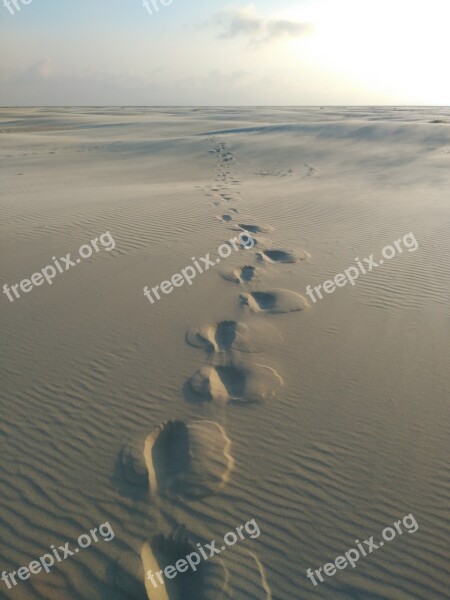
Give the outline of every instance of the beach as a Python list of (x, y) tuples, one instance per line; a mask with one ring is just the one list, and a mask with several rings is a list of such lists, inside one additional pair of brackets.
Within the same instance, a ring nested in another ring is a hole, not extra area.
[[(1, 160), (2, 370), (0, 567), (9, 573), (106, 522), (114, 531), (114, 539), (99, 541), (51, 568), (9, 587), (0, 581), (0, 598), (27, 600), (227, 600), (441, 600), (448, 594), (448, 494), (450, 278), (450, 116), (448, 108), (328, 107), (172, 107), (2, 108), (0, 112)], [(191, 573), (154, 587), (145, 575), (255, 519), (261, 535), (244, 537)], [(390, 525), (396, 538), (332, 575), (312, 582), (307, 575), (373, 535), (376, 542)], [(400, 534), (393, 524), (412, 514), (419, 528)]]

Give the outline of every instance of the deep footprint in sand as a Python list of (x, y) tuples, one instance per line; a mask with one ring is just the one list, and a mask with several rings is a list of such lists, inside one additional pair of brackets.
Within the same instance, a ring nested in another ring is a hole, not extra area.
[[(188, 565), (185, 558), (196, 552), (199, 556), (199, 549), (197, 544), (203, 542), (190, 536), (184, 526), (180, 526), (169, 535), (159, 534), (154, 536), (143, 544), (139, 553), (125, 553), (118, 561), (116, 566), (115, 581), (117, 587), (131, 600), (225, 600), (229, 598), (228, 587), (229, 574), (221, 558), (217, 556), (214, 561), (201, 560), (198, 564), (194, 556), (192, 561), (197, 569), (187, 568), (183, 572), (178, 571), (175, 578), (169, 578), (165, 576), (164, 571), (167, 567), (176, 565), (178, 561), (184, 561)], [(207, 557), (210, 552), (206, 551)]]
[[(228, 574), (220, 558), (219, 559), (209, 562), (202, 560), (196, 567), (196, 572), (191, 567), (182, 573), (178, 572), (176, 578), (170, 579), (164, 577), (166, 600), (225, 600), (227, 586)], [(141, 550), (141, 558), (144, 571), (147, 575), (146, 580), (146, 588), (149, 600), (157, 600), (164, 598), (156, 593), (162, 586), (159, 581), (156, 574), (167, 567), (175, 565), (180, 559), (186, 561), (186, 557), (199, 550), (196, 542), (189, 537), (184, 527), (180, 527), (172, 534), (168, 536), (161, 534), (153, 537), (151, 541), (144, 544)]]
[(209, 354), (222, 353), (233, 351), (249, 353), (256, 352), (260, 352), (265, 350), (274, 344), (282, 341), (282, 336), (275, 328), (266, 323), (257, 323), (250, 325), (240, 322), (229, 320), (207, 325), (189, 330), (186, 335), (186, 341), (192, 346), (205, 349)]
[(237, 196), (237, 194), (231, 194), (228, 192), (224, 192), (226, 193), (219, 193), (219, 195), (223, 200), (227, 202), (234, 201), (239, 201), (239, 199)]
[[(234, 237), (234, 240), (232, 244), (235, 249), (238, 248), (242, 250), (248, 250), (262, 243), (262, 240), (257, 239), (254, 234), (245, 231), (241, 231), (239, 235)], [(230, 240), (224, 240), (223, 244), (230, 244)], [(267, 240), (264, 240), (264, 243), (267, 243)]]
[(171, 496), (184, 496), (194, 498), (201, 498), (215, 493), (227, 484), (234, 466), (234, 461), (230, 453), (231, 443), (223, 427), (212, 421), (198, 421), (187, 423), (176, 420), (170, 420), (158, 426), (146, 439), (143, 448), (128, 446), (121, 456), (126, 455), (127, 459), (123, 465), (127, 481), (140, 485), (149, 485), (151, 494), (158, 493)]
[(291, 291), (280, 289), (273, 289), (275, 290), (258, 291), (240, 294), (241, 305), (248, 307), (252, 312), (259, 313), (263, 312), (273, 314), (301, 311), (310, 306), (308, 301), (301, 295)]
[(274, 228), (268, 225), (261, 225), (251, 224), (239, 223), (238, 225), (239, 229), (243, 231), (247, 231), (254, 234), (269, 233), (273, 232)]
[(222, 222), (230, 222), (234, 219), (233, 218), (231, 215), (227, 214), (222, 214), (224, 215), (216, 216), (216, 219)]
[(255, 365), (251, 367), (230, 364), (226, 366), (216, 366), (210, 365), (200, 368), (189, 381), (189, 386), (194, 398), (199, 401), (215, 402), (222, 405), (229, 403), (245, 405), (264, 401), (275, 396), (278, 390), (283, 384), (283, 380), (273, 368), (263, 365)]
[(230, 281), (237, 284), (248, 283), (255, 279), (257, 272), (256, 267), (249, 265), (245, 265), (231, 270), (221, 272), (221, 276), (228, 281)]
[(257, 252), (257, 257), (259, 260), (267, 262), (272, 264), (277, 263), (293, 263), (300, 259), (300, 261), (309, 259), (311, 257), (309, 253), (305, 251), (301, 251), (293, 252), (284, 250), (276, 249), (265, 249)]

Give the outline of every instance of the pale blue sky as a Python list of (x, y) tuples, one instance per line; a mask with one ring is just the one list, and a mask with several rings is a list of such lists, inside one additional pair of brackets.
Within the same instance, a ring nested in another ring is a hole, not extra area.
[(387, 104), (450, 104), (450, 84), (447, 77), (450, 43), (447, 29), (450, 13), (450, 0), (260, 0), (253, 3), (217, 0), (176, 0), (150, 15), (140, 0), (33, 0), (26, 6), (19, 0), (20, 12), (14, 8), (13, 0), (0, 0), (10, 3), (10, 10), (0, 3), (0, 105), (230, 105)]

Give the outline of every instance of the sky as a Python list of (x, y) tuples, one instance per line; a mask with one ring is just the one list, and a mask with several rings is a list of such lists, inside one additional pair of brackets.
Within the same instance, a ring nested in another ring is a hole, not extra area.
[(25, 105), (182, 105), (450, 105), (450, 80), (449, 76), (450, 38), (448, 31), (450, 0), (259, 0), (253, 3), (216, 0), (0, 0), (0, 106)]

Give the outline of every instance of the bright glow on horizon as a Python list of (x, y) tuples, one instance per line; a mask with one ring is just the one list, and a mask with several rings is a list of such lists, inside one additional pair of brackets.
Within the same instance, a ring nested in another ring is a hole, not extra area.
[(379, 0), (373, 10), (368, 11), (367, 4), (358, 0), (343, 0), (335, 3), (325, 2), (317, 3), (314, 10), (309, 11), (314, 25), (314, 32), (309, 38), (291, 41), (296, 60), (309, 60), (318, 68), (343, 77), (348, 81), (374, 94), (393, 93), (408, 104), (408, 99), (415, 98), (413, 103), (450, 104), (450, 81), (445, 75), (445, 57), (450, 56), (450, 37), (447, 32), (450, 18), (450, 4), (439, 0), (430, 0), (426, 3), (385, 0)]

